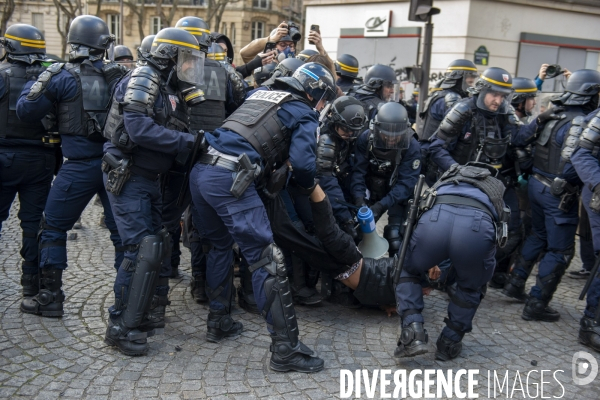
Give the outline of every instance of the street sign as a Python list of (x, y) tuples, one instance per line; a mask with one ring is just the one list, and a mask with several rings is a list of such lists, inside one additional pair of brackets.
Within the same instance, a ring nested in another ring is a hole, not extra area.
[(474, 56), (474, 63), (477, 65), (482, 65), (487, 66), (489, 62), (489, 53), (486, 47), (485, 46), (481, 46), (475, 51)]

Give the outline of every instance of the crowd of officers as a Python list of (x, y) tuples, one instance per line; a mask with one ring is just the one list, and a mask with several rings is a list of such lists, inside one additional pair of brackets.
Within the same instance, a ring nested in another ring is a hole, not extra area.
[[(588, 265), (574, 276), (589, 277), (586, 308), (579, 331), (580, 342), (600, 352), (600, 277), (590, 270), (600, 249), (600, 72), (585, 69), (570, 73), (563, 93), (551, 100), (552, 106), (535, 117), (531, 116), (546, 69), (535, 80), (513, 77), (502, 68), (489, 68), (480, 75), (470, 60), (453, 60), (444, 78), (435, 85), (422, 110), (417, 110), (418, 89), (406, 102), (394, 69), (377, 63), (360, 80), (357, 58), (342, 53), (334, 63), (324, 50), (319, 33), (311, 30), (308, 37), (318, 50), (294, 51), (300, 34), (294, 24), (283, 22), (268, 37), (253, 41), (241, 51), (245, 65), (233, 66), (233, 48), (227, 36), (211, 31), (201, 18), (187, 17), (143, 40), (136, 60), (126, 46), (113, 46), (114, 39), (103, 20), (87, 14), (73, 19), (68, 35), (68, 63), (46, 59), (44, 35), (32, 25), (10, 25), (0, 43), (4, 51), (0, 68), (0, 224), (7, 219), (13, 200), (19, 194), (22, 235), (22, 312), (55, 318), (64, 315), (63, 271), (67, 268), (67, 235), (95, 194), (104, 208), (103, 220), (115, 248), (114, 304), (110, 307), (105, 342), (130, 357), (148, 353), (147, 338), (163, 332), (170, 279), (179, 277), (180, 236), (192, 253), (191, 294), (198, 303), (209, 303), (206, 340), (217, 342), (240, 335), (244, 326), (231, 317), (235, 273), (241, 277), (237, 293), (239, 306), (264, 318), (272, 341), (270, 367), (277, 371), (318, 372), (325, 362), (301, 341), (293, 304), (316, 305), (326, 298), (349, 307), (395, 305), (402, 322), (396, 358), (427, 353), (428, 336), (423, 317), (424, 295), (433, 288), (448, 292), (448, 317), (437, 341), (436, 357), (444, 361), (457, 357), (488, 286), (525, 303), (522, 316), (524, 320), (557, 321), (561, 315), (548, 305), (575, 253), (575, 236), (578, 225)], [(357, 210), (370, 208), (375, 221), (388, 212), (384, 235), (389, 245), (389, 258), (365, 258), (356, 247), (363, 235), (356, 219)], [(528, 295), (525, 282), (538, 261), (540, 270)], [(407, 219), (407, 210), (418, 210), (418, 222)], [(414, 193), (423, 179), (429, 189)], [(254, 88), (243, 81), (253, 74)]]

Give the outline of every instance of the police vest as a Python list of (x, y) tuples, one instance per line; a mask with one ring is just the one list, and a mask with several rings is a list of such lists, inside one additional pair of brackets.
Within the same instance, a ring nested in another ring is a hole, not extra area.
[(337, 137), (328, 130), (324, 133), (321, 133), (319, 137), (316, 154), (317, 166), (317, 175), (335, 176), (341, 179), (345, 178), (350, 172), (350, 165), (347, 159), (348, 159), (350, 151), (350, 146), (342, 139)]
[(432, 117), (430, 109), (434, 102), (438, 100), (445, 101), (446, 94), (456, 95), (458, 101), (461, 99), (460, 95), (452, 91), (444, 89), (436, 91), (426, 100), (423, 106), (423, 110), (419, 112), (418, 117), (416, 121), (417, 125), (417, 133), (420, 141), (427, 140), (435, 133), (441, 123), (441, 122)]
[(385, 103), (385, 101), (374, 95), (361, 99), (358, 99), (361, 103), (364, 109), (365, 113), (365, 115), (369, 118), (373, 109), (377, 110), (379, 105), (383, 103)]
[(70, 101), (63, 101), (58, 104), (58, 121), (59, 133), (62, 135), (84, 136), (94, 141), (104, 141), (102, 134), (102, 129), (106, 119), (110, 98), (110, 90), (102, 71), (94, 67), (90, 60), (86, 60), (81, 63), (72, 64), (68, 63), (63, 68), (72, 75), (77, 84), (77, 93)]
[(553, 120), (546, 123), (541, 133), (535, 143), (534, 161), (533, 166), (538, 169), (546, 173), (554, 175), (560, 175), (564, 166), (561, 162), (561, 154), (562, 148), (556, 142), (556, 135), (561, 128), (578, 116), (585, 115), (580, 111), (566, 111), (560, 115), (566, 115), (566, 118), (559, 120)]
[[(474, 161), (477, 156), (477, 150), (481, 140), (486, 137), (501, 138), (505, 126), (508, 122), (505, 114), (500, 114), (491, 117), (487, 117), (479, 112), (473, 100), (468, 102), (472, 110), (472, 115), (470, 128), (465, 136), (459, 136), (455, 147), (450, 153), (456, 162), (463, 165), (470, 161)], [(483, 158), (479, 161), (486, 162)]]
[(204, 83), (201, 87), (204, 92), (204, 96), (206, 100), (197, 106), (191, 108), (190, 125), (190, 129), (197, 130), (213, 131), (221, 126), (226, 117), (226, 109), (225, 105), (227, 92), (227, 85), (228, 77), (227, 72), (218, 61), (207, 59), (204, 66)]
[(370, 133), (366, 156), (369, 164), (365, 181), (367, 187), (371, 193), (371, 201), (378, 201), (385, 197), (390, 191), (396, 182), (397, 178), (397, 168), (401, 162), (407, 150), (387, 149), (380, 149), (373, 146), (373, 134)]
[(8, 138), (32, 140), (39, 140), (41, 143), (42, 137), (47, 133), (41, 121), (23, 121), (19, 120), (16, 114), (16, 105), (21, 92), (27, 81), (27, 71), (33, 69), (40, 69), (37, 67), (26, 67), (25, 64), (5, 62), (0, 65), (0, 75), (4, 81), (5, 85), (5, 92), (3, 96), (0, 100), (0, 138)]
[[(147, 110), (150, 117), (159, 125), (172, 130), (188, 132), (190, 120), (188, 108), (180, 93), (171, 86), (166, 86), (166, 83), (158, 71), (157, 73), (152, 66), (148, 65), (140, 68), (144, 68), (152, 69), (159, 80), (159, 84), (155, 85), (156, 91), (160, 93), (162, 100), (162, 104), (155, 107), (153, 103), (149, 107), (152, 111)], [(123, 109), (126, 99), (123, 103), (119, 103), (113, 95), (113, 98), (107, 119), (103, 134), (114, 145), (125, 154), (130, 154), (134, 153), (137, 145), (131, 141), (129, 135), (124, 126)], [(150, 95), (153, 99), (158, 93), (141, 93), (141, 95)], [(139, 68), (128, 73), (129, 76), (138, 70)]]
[(238, 134), (248, 141), (262, 158), (265, 164), (264, 171), (270, 171), (275, 164), (284, 162), (288, 159), (292, 132), (284, 126), (276, 114), (282, 104), (295, 100), (308, 104), (305, 99), (289, 92), (258, 90), (253, 94), (230, 116), (226, 120), (222, 127)]

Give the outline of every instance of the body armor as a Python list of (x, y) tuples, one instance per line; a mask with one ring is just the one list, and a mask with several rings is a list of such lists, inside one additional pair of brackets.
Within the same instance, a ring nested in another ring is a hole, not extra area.
[[(573, 120), (567, 136), (566, 136), (563, 144), (563, 148), (561, 152), (561, 160), (563, 167), (565, 163), (570, 162), (571, 156), (578, 146), (589, 148), (589, 144), (592, 144), (590, 150), (594, 150), (594, 143), (590, 143), (588, 139), (583, 140), (588, 143), (580, 144), (580, 140), (584, 131), (588, 125), (585, 121), (585, 117), (581, 116), (576, 116)], [(600, 138), (600, 131), (594, 137), (597, 142)], [(590, 136), (588, 132), (587, 139)], [(596, 123), (600, 122), (598, 119)], [(598, 150), (594, 153), (597, 154)]]
[[(104, 130), (104, 137), (112, 142), (117, 148), (126, 153), (132, 153), (135, 147), (124, 127), (123, 111), (141, 113), (152, 117), (157, 124), (173, 130), (188, 132), (189, 110), (180, 93), (171, 86), (167, 86), (161, 75), (150, 66), (146, 65), (137, 68), (131, 72), (131, 76), (129, 80), (123, 102), (119, 103), (114, 96)], [(157, 108), (153, 106), (160, 92), (163, 104)]]
[(206, 100), (199, 105), (191, 108), (190, 125), (190, 129), (195, 131), (198, 130), (213, 131), (221, 126), (226, 117), (226, 109), (225, 105), (227, 93), (227, 88), (228, 74), (225, 68), (217, 61), (206, 59), (204, 67), (204, 85), (201, 87), (204, 92), (204, 96)]
[(401, 151), (397, 149), (380, 149), (372, 146), (373, 138), (372, 132), (369, 138), (368, 152), (366, 156), (369, 160), (369, 164), (365, 181), (367, 187), (371, 193), (370, 200), (374, 202), (381, 200), (388, 194), (396, 182), (397, 178), (397, 168), (401, 161), (405, 151)]
[[(582, 126), (579, 128), (584, 128), (577, 146), (587, 149), (591, 152), (593, 156), (600, 160), (600, 112), (597, 112), (595, 116), (587, 123), (587, 126)], [(573, 125), (578, 118), (577, 117), (573, 120)], [(573, 129), (571, 128), (570, 135)]]
[[(385, 103), (385, 101), (384, 101), (375, 95), (371, 95), (369, 96), (361, 99), (357, 99), (362, 103), (365, 113), (368, 119), (373, 109), (377, 110), (380, 104)], [(356, 92), (359, 93), (361, 92)]]
[(535, 144), (534, 161), (534, 167), (546, 173), (559, 176), (562, 172), (561, 153), (562, 149), (555, 139), (556, 135), (561, 128), (578, 116), (582, 116), (582, 112), (578, 111), (569, 111), (561, 113), (567, 117), (561, 120), (553, 120), (548, 122), (544, 127)]
[(77, 83), (77, 92), (74, 98), (68, 101), (63, 101), (58, 104), (58, 116), (57, 114), (59, 134), (64, 135), (84, 136), (94, 141), (103, 141), (102, 130), (107, 114), (107, 109), (110, 99), (110, 91), (109, 86), (102, 71), (94, 67), (90, 60), (86, 60), (81, 63), (72, 64), (68, 63), (63, 68), (73, 76)]
[(32, 122), (19, 120), (16, 114), (16, 108), (17, 102), (23, 88), (34, 69), (38, 69), (38, 66), (25, 66), (23, 63), (0, 63), (0, 75), (3, 79), (5, 83), (5, 94), (0, 100), (0, 138), (10, 138), (42, 141), (42, 137), (47, 133), (41, 121), (36, 121)]
[(439, 91), (435, 91), (424, 103), (423, 111), (419, 113), (419, 117), (417, 121), (417, 131), (420, 141), (427, 140), (434, 134), (442, 122), (430, 116), (430, 106), (439, 99), (442, 98), (446, 105), (447, 109), (451, 109), (457, 101), (461, 100), (461, 96), (457, 93), (449, 90), (441, 90)]
[(289, 92), (260, 90), (256, 92), (245, 101), (231, 116), (227, 118), (222, 126), (223, 129), (228, 129), (244, 137), (265, 161), (265, 171), (271, 171), (273, 166), (277, 163), (281, 163), (287, 160), (291, 141), (291, 133), (283, 124), (277, 115), (278, 109), (286, 102), (294, 100), (302, 101), (310, 107), (306, 100)]
[(317, 154), (317, 174), (322, 175), (329, 175), (338, 177), (340, 179), (345, 179), (350, 172), (350, 166), (348, 159), (350, 152), (350, 147), (348, 143), (328, 132), (327, 132), (320, 135), (317, 147), (316, 156)]

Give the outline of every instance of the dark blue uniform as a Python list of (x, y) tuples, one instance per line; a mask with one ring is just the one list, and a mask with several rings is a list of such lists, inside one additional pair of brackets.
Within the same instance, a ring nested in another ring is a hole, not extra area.
[[(202, 222), (198, 228), (202, 236), (209, 239), (213, 246), (207, 258), (207, 286), (214, 291), (226, 279), (232, 260), (231, 246), (236, 243), (250, 266), (260, 260), (263, 249), (273, 242), (273, 236), (264, 206), (253, 183), (246, 190), (240, 198), (236, 199), (229, 191), (233, 182), (232, 172), (220, 167), (197, 163), (192, 172), (190, 183), (194, 204), (202, 218)], [(283, 104), (276, 113), (283, 125), (292, 131), (289, 159), (292, 166), (295, 180), (301, 187), (312, 187), (316, 171), (315, 157), (316, 139), (315, 133), (318, 125), (318, 114), (299, 101), (291, 101)], [(252, 163), (262, 164), (261, 157), (242, 136), (229, 130), (219, 128), (215, 132), (206, 134), (206, 138), (210, 146), (218, 152), (235, 157), (243, 153), (247, 154)], [(264, 282), (269, 274), (261, 268), (252, 274), (253, 287), (258, 307), (262, 311), (266, 301)], [(210, 307), (217, 310), (229, 307), (221, 299), (211, 299)], [(222, 291), (229, 291), (226, 283)], [(270, 315), (266, 319), (270, 324)]]
[[(424, 308), (422, 289), (420, 282), (421, 278), (430, 269), (449, 259), (455, 274), (456, 288), (453, 292), (448, 307), (449, 322), (441, 334), (455, 342), (460, 342), (464, 333), (471, 331), (473, 319), (477, 308), (483, 296), (482, 289), (491, 278), (495, 267), (496, 233), (493, 220), (486, 212), (470, 206), (449, 204), (437, 204), (421, 216), (410, 239), (410, 243), (401, 275), (400, 283), (396, 286), (397, 309), (402, 319), (403, 328), (414, 322), (425, 322), (421, 313)], [(497, 220), (498, 216), (488, 196), (478, 189), (467, 183), (461, 183), (457, 185), (443, 185), (437, 191), (438, 198), (444, 195), (456, 195), (479, 201)]]
[[(125, 184), (119, 195), (109, 194), (116, 221), (123, 243), (126, 248), (125, 257), (133, 262), (136, 260), (139, 250), (137, 246), (144, 237), (157, 234), (161, 230), (163, 208), (161, 191), (158, 176), (167, 172), (173, 164), (177, 154), (190, 147), (194, 139), (193, 135), (170, 129), (160, 125), (151, 117), (145, 114), (123, 111), (124, 126), (133, 143), (137, 144), (133, 157), (135, 168), (131, 170), (132, 176)], [(122, 291), (128, 287), (133, 271), (120, 268), (115, 283), (115, 297), (119, 300), (122, 296)], [(154, 106), (157, 115), (163, 107), (172, 107), (176, 110), (183, 106), (180, 99), (174, 97), (166, 99), (161, 92), (157, 94)], [(124, 96), (131, 77), (127, 76), (118, 83), (113, 98), (118, 102), (124, 101)], [(105, 151), (114, 155), (118, 158), (131, 158), (108, 141), (105, 145)], [(168, 281), (160, 280), (155, 295), (164, 297), (169, 293)], [(159, 276), (164, 278), (170, 275), (170, 263), (164, 263)], [(120, 313), (112, 306), (109, 310), (114, 317)]]
[[(18, 215), (23, 233), (21, 250), (24, 291), (24, 295), (35, 295), (37, 290), (25, 290), (27, 275), (34, 279), (33, 286), (37, 287), (36, 277), (39, 269), (37, 233), (52, 181), (56, 160), (54, 148), (43, 146), (41, 136), (46, 132), (40, 122), (36, 124), (30, 124), (30, 129), (38, 132), (38, 139), (16, 137), (5, 132), (0, 132), (0, 232), (2, 227), (2, 223), (7, 220), (11, 206), (18, 192), (20, 205)], [(11, 118), (16, 119), (12, 97), (7, 91), (8, 87), (0, 73), (0, 107), (6, 107), (7, 117), (3, 124), (11, 124)], [(23, 122), (14, 121), (13, 129), (19, 130)], [(1, 63), (0, 67), (18, 63)], [(20, 87), (10, 90), (20, 93)], [(29, 65), (20, 63), (23, 69)]]
[[(98, 193), (104, 209), (106, 225), (111, 233), (111, 239), (115, 247), (115, 270), (120, 265), (123, 258), (122, 244), (104, 186), (100, 166), (103, 153), (103, 142), (91, 140), (85, 136), (62, 135), (62, 152), (66, 160), (54, 181), (44, 210), (45, 220), (40, 239), (40, 268), (67, 269), (66, 232), (71, 229), (93, 196)], [(77, 94), (77, 82), (70, 73), (62, 69), (59, 73), (53, 76), (46, 87), (46, 94), (32, 101), (26, 98), (34, 82), (28, 82), (24, 88), (17, 104), (17, 114), (21, 120), (40, 120), (51, 111), (54, 104), (72, 100)], [(96, 69), (102, 69), (102, 60), (92, 62)]]

